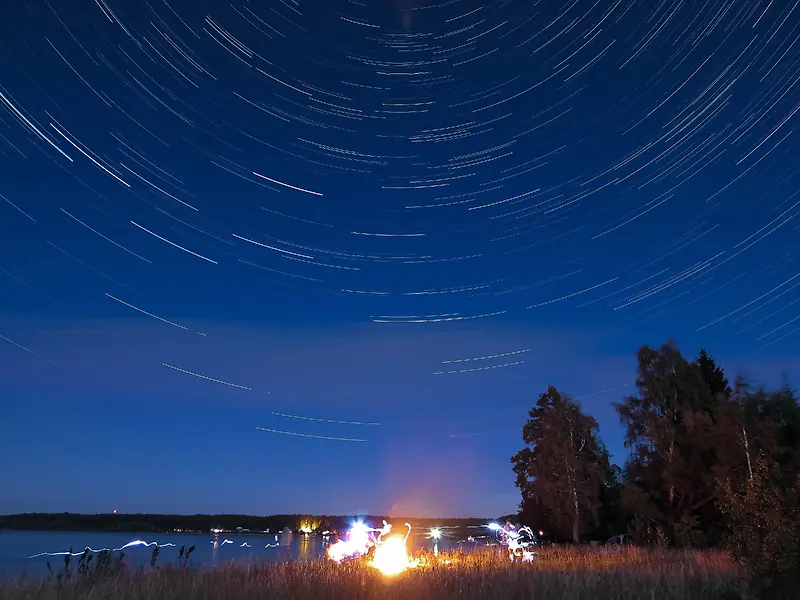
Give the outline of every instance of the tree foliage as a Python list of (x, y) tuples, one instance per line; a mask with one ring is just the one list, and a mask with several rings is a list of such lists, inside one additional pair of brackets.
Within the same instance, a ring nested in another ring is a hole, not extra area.
[(551, 385), (539, 398), (536, 404), (529, 412), (530, 418), (523, 428), (523, 440), (526, 446), (512, 458), (516, 475), (516, 485), (521, 489), (523, 497), (522, 510), (526, 517), (536, 516), (550, 524), (557, 536), (577, 542), (582, 532), (595, 525), (600, 507), (601, 492), (610, 472), (608, 455), (598, 436), (598, 425), (594, 418), (582, 412), (580, 406)]
[(658, 348), (643, 346), (637, 351), (636, 392), (614, 405), (625, 430), (625, 446), (631, 450), (623, 469), (609, 465), (608, 456), (598, 436), (596, 421), (552, 386), (541, 395), (522, 431), (526, 447), (512, 458), (522, 496), (522, 517), (530, 526), (552, 528), (560, 537), (576, 539), (581, 535), (606, 536), (625, 532), (634, 543), (682, 546), (726, 546), (739, 558), (761, 586), (775, 596), (778, 583), (795, 592), (800, 579), (800, 407), (796, 393), (786, 382), (776, 390), (754, 388), (740, 375), (731, 386), (722, 368), (704, 349), (692, 360), (685, 358), (672, 340)]
[(719, 512), (714, 502), (716, 498), (715, 469), (719, 466), (717, 447), (712, 441), (719, 432), (721, 410), (727, 405), (731, 392), (723, 372), (705, 351), (701, 351), (697, 359), (691, 362), (684, 358), (672, 341), (657, 349), (644, 346), (637, 352), (638, 370), (636, 384), (638, 393), (627, 397), (615, 406), (626, 429), (625, 445), (632, 450), (626, 466), (627, 489), (623, 495), (623, 507), (635, 517), (632, 532), (637, 538), (651, 542), (658, 540), (684, 545), (706, 544), (721, 531)]
[(719, 482), (721, 494), (720, 506), (729, 520), (730, 532), (728, 547), (749, 573), (764, 596), (772, 598), (797, 598), (796, 579), (800, 571), (800, 475), (796, 479), (793, 486), (783, 487), (782, 482), (783, 475), (779, 465), (762, 454), (754, 460), (748, 478), (737, 487), (728, 478)]

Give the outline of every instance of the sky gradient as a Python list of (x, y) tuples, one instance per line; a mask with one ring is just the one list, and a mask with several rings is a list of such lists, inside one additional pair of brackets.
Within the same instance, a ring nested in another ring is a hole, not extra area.
[(542, 2), (276, 0), (260, 6), (247, 2), (138, 2), (30, 0), (9, 9), (0, 23), (0, 434), (4, 476), (0, 512), (383, 513), (423, 516), (492, 516), (513, 511), (518, 503), (509, 457), (518, 450), (526, 411), (551, 382), (597, 417), (603, 439), (618, 462), (625, 460), (621, 426), (611, 404), (633, 390), (636, 348), (674, 338), (689, 357), (705, 346), (727, 369), (771, 386), (800, 374), (800, 270), (797, 259), (800, 205), (797, 144), (800, 10), (796, 3), (583, 1), (552, 7)]

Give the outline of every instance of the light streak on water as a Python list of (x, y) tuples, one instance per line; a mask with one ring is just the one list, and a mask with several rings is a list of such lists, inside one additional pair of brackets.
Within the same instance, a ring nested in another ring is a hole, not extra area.
[(133, 547), (142, 546), (149, 547), (154, 545), (160, 548), (169, 547), (177, 547), (177, 545), (173, 543), (168, 543), (160, 544), (157, 542), (147, 542), (143, 540), (136, 540), (128, 543), (119, 548), (110, 548), (94, 549), (88, 546), (82, 550), (77, 552), (64, 551), (58, 552), (44, 552), (32, 555), (27, 558), (31, 559), (46, 556), (79, 556), (88, 551), (92, 554), (104, 552), (118, 552)]

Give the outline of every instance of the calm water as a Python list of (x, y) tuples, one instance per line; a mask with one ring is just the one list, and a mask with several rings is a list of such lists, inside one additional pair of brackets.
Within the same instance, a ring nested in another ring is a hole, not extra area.
[[(22, 576), (39, 577), (47, 574), (47, 561), (57, 571), (63, 568), (64, 556), (47, 556), (29, 557), (42, 553), (67, 552), (70, 548), (77, 553), (87, 546), (95, 550), (118, 549), (133, 541), (155, 542), (161, 547), (158, 564), (177, 563), (179, 547), (196, 545), (190, 564), (212, 566), (228, 561), (232, 561), (246, 564), (270, 560), (308, 560), (322, 557), (330, 541), (317, 536), (290, 535), (204, 534), (146, 534), (103, 532), (0, 531), (0, 579)], [(148, 565), (153, 547), (133, 546), (124, 550), (129, 565)], [(432, 541), (420, 534), (409, 539), (409, 547), (416, 549), (423, 548), (432, 549)], [(441, 550), (457, 546), (457, 541), (443, 539), (438, 543)], [(71, 567), (75, 568), (78, 558), (73, 556)]]

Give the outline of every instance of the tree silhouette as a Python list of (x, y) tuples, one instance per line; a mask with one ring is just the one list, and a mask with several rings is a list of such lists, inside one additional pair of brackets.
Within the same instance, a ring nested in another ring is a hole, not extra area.
[[(626, 466), (627, 485), (622, 495), (622, 502), (629, 514), (633, 515), (631, 533), (642, 541), (662, 541), (684, 545), (710, 543), (709, 537), (718, 538), (722, 532), (721, 518), (715, 502), (717, 498), (716, 476), (721, 468), (719, 446), (715, 441), (722, 433), (728, 440), (736, 437), (732, 430), (720, 431), (723, 424), (733, 427), (735, 420), (721, 418), (730, 401), (731, 391), (724, 373), (704, 349), (693, 363), (685, 359), (672, 340), (657, 349), (644, 346), (638, 350), (637, 394), (629, 396), (615, 406), (626, 429), (626, 446), (633, 450)], [(729, 452), (726, 456), (732, 460), (738, 460)]]
[(516, 484), (522, 492), (522, 512), (527, 522), (537, 518), (542, 526), (547, 523), (557, 537), (578, 541), (582, 532), (596, 523), (602, 489), (610, 470), (607, 450), (598, 439), (598, 425), (594, 418), (583, 413), (579, 405), (551, 385), (529, 412), (530, 418), (523, 428), (522, 436), (526, 446), (511, 459), (516, 473)]

